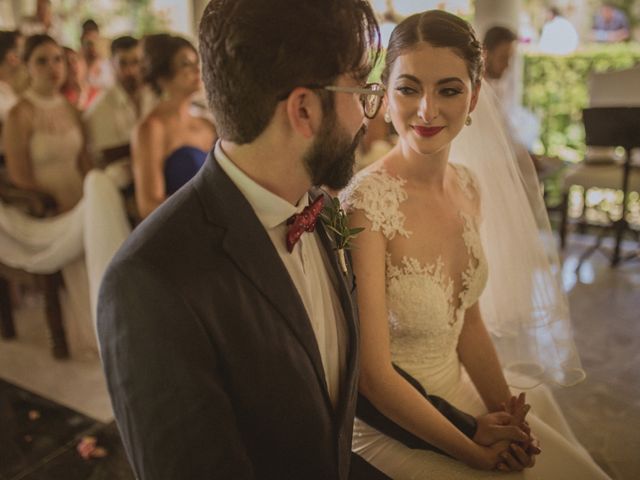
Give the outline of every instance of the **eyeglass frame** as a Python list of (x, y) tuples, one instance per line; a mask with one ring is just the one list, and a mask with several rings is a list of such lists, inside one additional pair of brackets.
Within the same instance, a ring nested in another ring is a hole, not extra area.
[[(346, 93), (359, 94), (360, 103), (361, 103), (365, 117), (369, 119), (375, 118), (379, 111), (382, 105), (382, 98), (385, 94), (385, 90), (383, 84), (374, 82), (366, 84), (365, 87), (354, 87), (331, 85), (324, 86), (316, 84), (304, 85), (303, 88), (316, 89), (320, 89), (340, 93)], [(373, 95), (379, 97), (378, 105), (374, 114), (369, 116), (366, 111), (366, 101), (362, 98), (366, 95)], [(284, 100), (291, 94), (291, 90), (289, 92), (276, 98), (280, 101)], [(373, 90), (371, 86), (378, 86), (381, 90)]]

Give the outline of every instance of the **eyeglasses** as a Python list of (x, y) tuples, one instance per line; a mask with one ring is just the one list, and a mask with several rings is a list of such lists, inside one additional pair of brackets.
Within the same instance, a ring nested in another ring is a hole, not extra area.
[[(313, 85), (305, 85), (304, 87), (312, 89), (322, 89), (333, 92), (344, 93), (358, 94), (360, 102), (362, 106), (365, 117), (372, 120), (377, 114), (380, 109), (384, 95), (384, 87), (378, 83), (370, 83), (362, 87), (352, 87), (328, 85), (329, 86)], [(278, 97), (279, 100), (285, 100), (291, 92), (288, 93), (288, 94)]]
[(342, 93), (346, 93), (359, 94), (359, 99), (365, 115), (369, 119), (373, 119), (377, 114), (381, 106), (381, 102), (384, 95), (384, 89), (382, 85), (378, 83), (371, 83), (361, 87), (326, 86), (320, 88), (330, 91)]

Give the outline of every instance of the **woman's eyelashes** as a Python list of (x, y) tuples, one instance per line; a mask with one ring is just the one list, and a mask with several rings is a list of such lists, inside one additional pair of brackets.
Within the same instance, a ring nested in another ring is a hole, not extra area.
[[(439, 95), (446, 97), (452, 97), (463, 93), (463, 90), (461, 88), (453, 87), (445, 87), (438, 90)], [(420, 90), (412, 87), (406, 86), (399, 86), (394, 89), (404, 96), (412, 95), (420, 93)]]
[(460, 94), (464, 92), (461, 89), (452, 87), (448, 87), (444, 88), (439, 91), (441, 95), (448, 97), (455, 96)]
[(396, 86), (396, 91), (403, 95), (409, 95), (417, 93), (417, 90), (413, 88), (406, 86), (398, 86), (397, 88)]

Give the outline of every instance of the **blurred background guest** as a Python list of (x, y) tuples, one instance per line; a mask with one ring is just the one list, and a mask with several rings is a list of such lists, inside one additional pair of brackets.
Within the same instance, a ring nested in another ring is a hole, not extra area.
[(501, 26), (493, 26), (486, 31), (483, 41), (485, 65), (485, 79), (492, 87), (497, 96), (503, 101), (505, 95), (502, 95), (502, 80), (506, 71), (509, 67), (516, 50), (518, 37), (511, 29)]
[[(561, 160), (532, 154), (533, 145), (538, 140), (540, 132), (540, 122), (535, 114), (518, 103), (513, 101), (513, 95), (508, 91), (509, 87), (506, 76), (516, 52), (517, 47), (518, 35), (510, 29), (502, 26), (492, 26), (487, 30), (483, 39), (484, 57), (485, 62), (484, 79), (492, 87), (502, 111), (511, 143), (520, 166), (521, 171), (529, 171), (532, 162), (538, 176), (542, 179), (561, 168), (563, 164)], [(528, 193), (532, 191), (537, 193), (538, 185), (529, 185)]]
[(30, 79), (30, 86), (15, 106), (10, 110), (3, 134), (6, 161), (9, 178), (17, 187), (44, 192), (54, 197), (59, 212), (69, 211), (81, 198), (83, 176), (90, 168), (79, 114), (60, 92), (65, 76), (65, 64), (63, 50), (51, 36), (42, 34), (29, 37), (26, 42), (24, 56)]
[(65, 40), (62, 29), (62, 23), (57, 15), (54, 14), (51, 0), (36, 0), (36, 10), (34, 16), (25, 17), (22, 19), (20, 31), (27, 37), (37, 34), (46, 34), (53, 38), (58, 42), (65, 43)]
[(18, 31), (0, 31), (0, 159), (3, 155), (2, 136), (2, 129), (9, 111), (18, 101), (18, 97), (13, 87), (13, 81), (19, 70), (21, 64), (19, 46), (21, 35)]
[(604, 2), (595, 15), (593, 20), (592, 39), (597, 42), (607, 42), (611, 43), (623, 41), (628, 39), (630, 35), (629, 26), (629, 22), (624, 12), (617, 8), (611, 2)]
[[(130, 36), (122, 36), (114, 40), (111, 44), (111, 62), (116, 81), (112, 87), (104, 91), (85, 114), (84, 118), (86, 123), (90, 149), (94, 162), (100, 166), (121, 158), (116, 151), (110, 158), (104, 158), (105, 151), (125, 145), (129, 145), (132, 132), (137, 122), (151, 110), (156, 100), (149, 90), (142, 88), (142, 76), (141, 72), (142, 50), (139, 40)], [(128, 158), (128, 153), (124, 152), (122, 156)]]
[(100, 35), (99, 27), (94, 20), (88, 19), (82, 25), (80, 52), (86, 63), (87, 67), (87, 80), (88, 84), (99, 90), (111, 87), (114, 82), (113, 72), (109, 60), (104, 58), (103, 47), (104, 41)]
[(542, 29), (538, 46), (540, 52), (545, 53), (563, 55), (571, 53), (576, 50), (579, 44), (579, 36), (573, 24), (563, 16), (558, 8), (554, 7), (550, 7), (547, 11), (547, 20)]
[(99, 89), (89, 84), (87, 78), (87, 66), (85, 60), (75, 51), (68, 47), (63, 47), (64, 56), (66, 65), (66, 77), (60, 91), (71, 104), (81, 111), (89, 107), (98, 94)]
[(141, 218), (146, 217), (169, 196), (195, 175), (203, 163), (216, 138), (215, 126), (206, 118), (195, 115), (191, 104), (193, 96), (200, 91), (202, 86), (198, 53), (190, 42), (183, 38), (166, 34), (158, 34), (146, 38), (144, 42), (143, 78), (160, 97), (159, 103), (135, 129), (132, 139), (132, 162), (134, 177), (136, 201)]

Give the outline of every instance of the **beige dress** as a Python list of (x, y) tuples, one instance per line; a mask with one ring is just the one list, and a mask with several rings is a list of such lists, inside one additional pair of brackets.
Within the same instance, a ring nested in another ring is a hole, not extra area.
[[(466, 267), (458, 278), (452, 278), (441, 255), (436, 254), (433, 258), (417, 258), (406, 251), (409, 247), (417, 247), (412, 241), (413, 233), (403, 210), (403, 204), (408, 198), (404, 179), (389, 174), (382, 169), (359, 173), (341, 195), (341, 200), (348, 210), (358, 209), (364, 212), (373, 230), (382, 232), (390, 247), (402, 245), (386, 255), (386, 295), (392, 360), (419, 381), (430, 394), (440, 396), (467, 413), (477, 416), (486, 412), (486, 408), (464, 369), (457, 353), (458, 338), (462, 330), (466, 310), (478, 301), (486, 285), (489, 270), (479, 235), (479, 218), (477, 212), (460, 210), (458, 217), (460, 238), (446, 238), (447, 244), (457, 242)], [(526, 392), (532, 409), (527, 418), (534, 433), (540, 441), (543, 452), (538, 458), (535, 466), (520, 473), (505, 474), (501, 472), (475, 470), (454, 459), (434, 452), (410, 448), (388, 437), (357, 418), (354, 425), (353, 450), (393, 479), (463, 479), (508, 478), (549, 480), (558, 479), (602, 479), (607, 478), (575, 438), (549, 390), (542, 386)], [(473, 176), (465, 167), (453, 165), (462, 190), (473, 204), (479, 204), (479, 193)], [(430, 250), (422, 248), (413, 248), (413, 252)], [(435, 225), (439, 230), (446, 226)]]
[(82, 131), (72, 110), (63, 96), (59, 95), (49, 98), (40, 96), (32, 90), (27, 90), (24, 94), (24, 98), (34, 106), (34, 119), (33, 132), (29, 141), (29, 152), (32, 162), (35, 181), (54, 196), (60, 212), (69, 211), (82, 197), (82, 176), (78, 163), (78, 157), (83, 145)]

